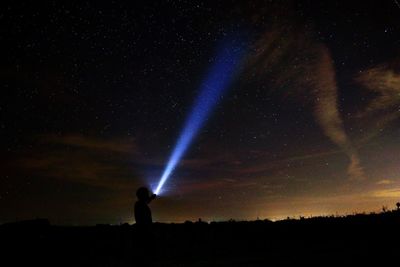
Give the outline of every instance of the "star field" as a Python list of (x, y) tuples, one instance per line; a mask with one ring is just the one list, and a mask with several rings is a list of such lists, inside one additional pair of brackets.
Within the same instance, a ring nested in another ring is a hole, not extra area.
[(159, 221), (214, 220), (269, 218), (274, 219), (292, 216), (378, 211), (383, 205), (392, 206), (400, 197), (399, 131), (400, 103), (400, 10), (396, 1), (373, 2), (307, 1), (222, 1), (215, 2), (201, 1), (112, 2), (85, 2), (74, 4), (52, 2), (3, 4), (0, 12), (1, 48), (0, 76), (2, 85), (0, 107), (1, 121), (0, 223), (43, 216), (56, 224), (86, 224), (132, 222), (136, 187), (156, 183), (173, 148), (205, 74), (213, 61), (218, 42), (227, 36), (241, 34), (248, 40), (248, 50), (229, 90), (221, 99), (168, 183), (166, 194), (152, 203), (154, 219)]

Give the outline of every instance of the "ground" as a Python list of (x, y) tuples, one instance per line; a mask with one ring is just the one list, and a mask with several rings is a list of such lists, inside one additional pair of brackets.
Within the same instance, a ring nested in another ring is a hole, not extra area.
[(400, 212), (390, 211), (380, 214), (356, 215), (344, 217), (323, 217), (273, 222), (267, 220), (263, 221), (239, 222), (234, 221), (207, 223), (203, 222), (176, 224), (154, 224), (149, 228), (141, 228), (135, 225), (121, 225), (117, 226), (101, 225), (89, 227), (68, 227), (52, 226), (45, 220), (7, 224), (0, 226), (2, 249), (9, 267), (24, 264), (43, 266), (216, 266), (338, 266), (349, 265), (358, 266), (368, 264), (382, 266), (393, 262), (397, 257), (400, 246), (399, 240)]

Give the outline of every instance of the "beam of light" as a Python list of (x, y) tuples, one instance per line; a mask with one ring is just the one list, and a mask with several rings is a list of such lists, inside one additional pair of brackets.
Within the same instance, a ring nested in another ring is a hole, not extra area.
[(154, 192), (156, 195), (160, 194), (163, 186), (174, 170), (196, 135), (204, 124), (213, 109), (233, 79), (235, 72), (244, 52), (244, 48), (241, 43), (236, 42), (233, 40), (229, 40), (224, 42), (213, 61), (213, 64), (200, 88), (200, 92), (195, 101), (193, 107), (186, 120), (184, 126), (160, 179), (157, 187)]

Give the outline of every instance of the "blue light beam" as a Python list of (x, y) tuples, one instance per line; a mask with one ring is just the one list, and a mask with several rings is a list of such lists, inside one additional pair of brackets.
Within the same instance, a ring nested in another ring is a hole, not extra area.
[(163, 186), (187, 150), (194, 138), (205, 123), (211, 112), (218, 102), (218, 101), (229, 86), (234, 77), (235, 71), (241, 60), (244, 50), (243, 45), (232, 40), (225, 41), (219, 50), (213, 64), (200, 88), (200, 92), (195, 101), (193, 107), (186, 120), (182, 131), (161, 177), (154, 194), (160, 194)]

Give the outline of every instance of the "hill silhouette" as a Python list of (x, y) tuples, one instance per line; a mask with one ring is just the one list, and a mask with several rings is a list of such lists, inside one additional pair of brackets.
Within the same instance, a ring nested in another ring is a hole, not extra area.
[(306, 266), (340, 266), (352, 264), (358, 266), (366, 264), (380, 266), (391, 263), (397, 259), (400, 246), (399, 239), (400, 209), (378, 213), (357, 214), (346, 216), (336, 216), (289, 219), (273, 222), (268, 220), (212, 222), (208, 223), (203, 221), (174, 224), (155, 223), (149, 228), (142, 228), (137, 225), (100, 225), (88, 227), (73, 227), (53, 226), (45, 219), (4, 224), (0, 226), (1, 240), (2, 261), (12, 263), (6, 266), (18, 266), (25, 264), (43, 266)]

